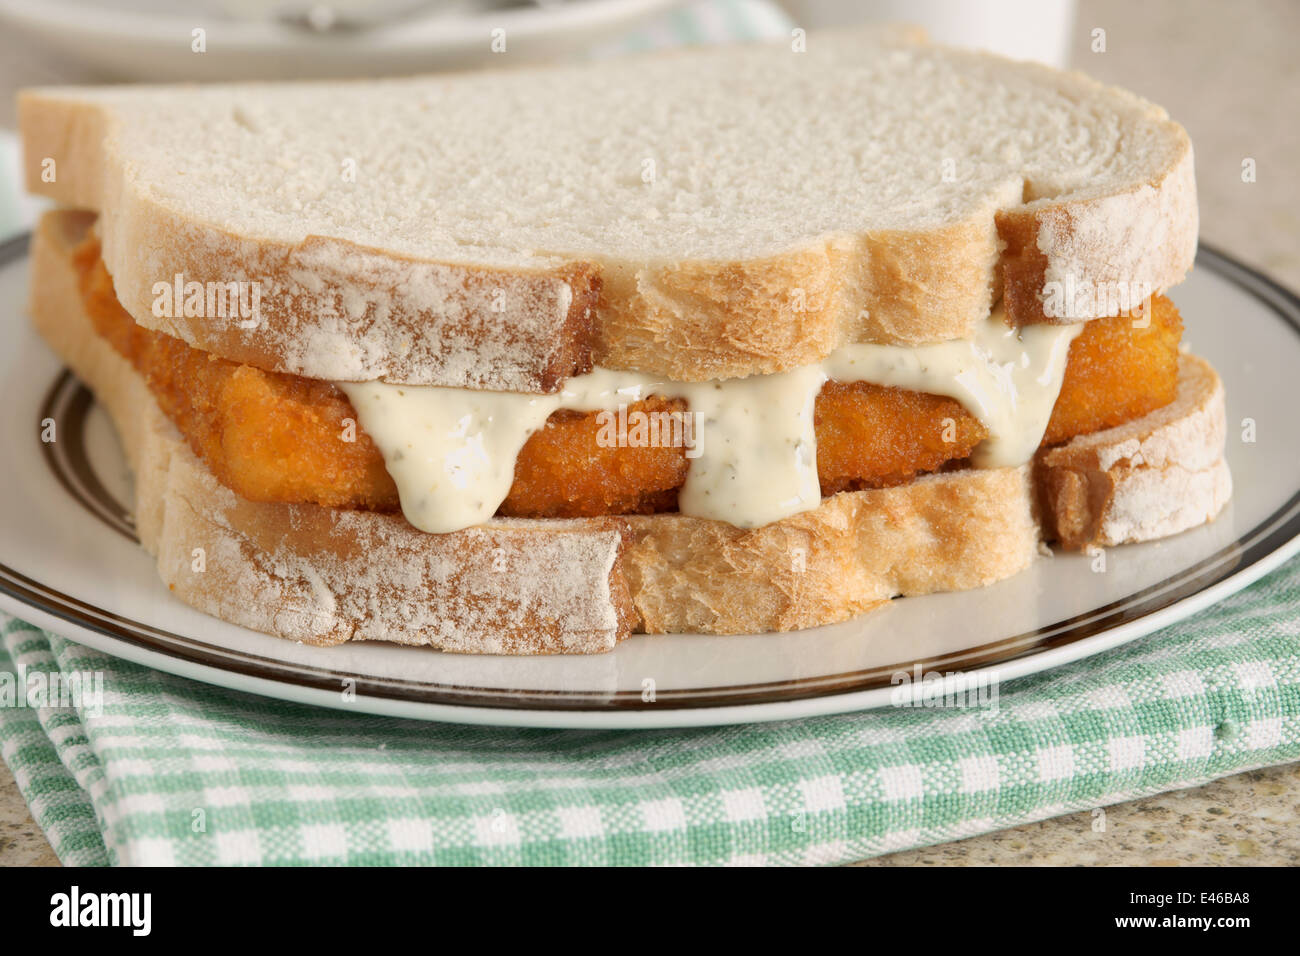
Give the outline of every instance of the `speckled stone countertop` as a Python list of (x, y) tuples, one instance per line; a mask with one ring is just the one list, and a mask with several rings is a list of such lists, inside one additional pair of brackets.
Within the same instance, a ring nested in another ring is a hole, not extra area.
[(1149, 798), (1104, 808), (1104, 818), (1094, 811), (1070, 815), (955, 842), (901, 852), (855, 864), (859, 866), (1035, 865), (1070, 866), (1288, 865), (1300, 861), (1300, 763), (1241, 773), (1194, 789), (1172, 791)]
[(44, 835), (31, 816), (14, 779), (7, 766), (0, 761), (0, 866), (58, 866), (59, 862)]
[[(1300, 153), (1300, 64), (1293, 55), (1292, 42), (1300, 33), (1300, 4), (1284, 0), (1245, 0), (1229, 5), (1203, 0), (1162, 0), (1139, 4), (1126, 0), (1079, 0), (1074, 65), (1102, 80), (1126, 87), (1161, 104), (1189, 130), (1196, 148), (1202, 239), (1300, 290), (1300, 183), (1295, 159)], [(1104, 820), (1091, 813), (1071, 815), (959, 841), (864, 861), (863, 866), (1032, 864), (1037, 865), (1272, 865), (1300, 863), (1300, 763), (1232, 776), (1195, 789), (1175, 791), (1106, 808)], [(30, 816), (8, 769), (0, 762), (0, 865), (56, 865), (57, 859)], [(62, 75), (43, 62), (17, 76), (21, 58), (5, 49), (0, 70), (0, 89), (28, 83), (85, 80), (84, 76)], [(1094, 28), (1106, 29), (1106, 52), (1094, 54), (1089, 46)], [(1257, 182), (1241, 182), (1242, 160), (1256, 160)], [(0, 106), (0, 122), (12, 125), (12, 110), (7, 102)]]

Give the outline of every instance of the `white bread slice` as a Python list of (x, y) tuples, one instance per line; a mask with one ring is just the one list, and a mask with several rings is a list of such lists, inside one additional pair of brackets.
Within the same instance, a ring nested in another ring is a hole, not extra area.
[[(92, 217), (58, 211), (44, 217), (33, 240), (31, 312), (36, 326), (53, 348), (93, 390), (117, 423), (136, 481), (136, 522), (143, 544), (158, 557), (161, 576), (178, 598), (218, 618), (291, 639), (327, 645), (347, 640), (384, 640), (464, 652), (524, 654), (605, 652), (632, 631), (742, 633), (813, 626), (853, 617), (895, 596), (978, 586), (1015, 574), (1033, 561), (1038, 544), (1029, 467), (964, 471), (928, 476), (901, 487), (836, 495), (814, 511), (751, 531), (675, 514), (603, 519), (500, 521), (448, 535), (418, 533), (397, 516), (245, 501), (220, 485), (165, 419), (136, 370), (96, 334), (82, 306), (70, 257)], [(203, 548), (205, 571), (194, 572), (195, 548)]]
[[(815, 362), (849, 341), (912, 343), (967, 337), (1003, 293), (1015, 322), (1044, 321), (1042, 294), (1047, 282), (1173, 286), (1192, 265), (1197, 229), (1192, 150), (1186, 133), (1157, 106), (1082, 76), (867, 30), (808, 36), (806, 53), (784, 44), (691, 51), (586, 65), (351, 83), (31, 90), (18, 103), (28, 187), (63, 203), (101, 212), (105, 259), (121, 301), (136, 320), (227, 358), (306, 376), (545, 392), (590, 361), (693, 381), (773, 372)], [(196, 282), (257, 281), (263, 285), (261, 324), (251, 331), (207, 318), (153, 315), (154, 285), (179, 275)]]
[(1232, 481), (1224, 456), (1226, 432), (1223, 384), (1212, 367), (1202, 359), (1186, 353), (1179, 358), (1178, 394), (1174, 402), (1136, 421), (1074, 439), (1039, 456), (1037, 472), (1046, 534), (1070, 548), (1110, 546), (1165, 537), (1213, 520), (1231, 497)]

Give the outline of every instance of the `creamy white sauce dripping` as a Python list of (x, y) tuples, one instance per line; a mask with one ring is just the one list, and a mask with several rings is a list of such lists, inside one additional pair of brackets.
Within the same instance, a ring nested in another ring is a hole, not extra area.
[(444, 533), (480, 524), (493, 516), (512, 486), (516, 458), (529, 436), (556, 410), (614, 410), (653, 395), (684, 400), (697, 419), (695, 452), (678, 499), (680, 512), (745, 527), (760, 526), (816, 507), (821, 502), (813, 414), (816, 395), (826, 381), (863, 381), (954, 398), (985, 425), (989, 433), (972, 458), (979, 467), (1017, 465), (1029, 460), (1040, 443), (1062, 383), (1069, 345), (1083, 326), (1035, 325), (1016, 330), (1007, 326), (999, 310), (982, 323), (973, 339), (912, 347), (861, 344), (842, 347), (820, 363), (777, 374), (716, 382), (680, 383), (634, 373), (600, 369), (569, 379), (560, 393), (544, 395), (377, 383), (338, 383), (357, 409), (361, 425), (376, 443), (397, 486), (405, 517), (425, 532)]

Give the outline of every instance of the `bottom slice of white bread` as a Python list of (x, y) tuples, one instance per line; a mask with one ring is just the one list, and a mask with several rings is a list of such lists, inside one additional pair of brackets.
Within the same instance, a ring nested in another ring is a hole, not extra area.
[(111, 412), (136, 479), (136, 520), (141, 541), (158, 559), (160, 576), (178, 598), (210, 615), (266, 633), (315, 644), (383, 640), (460, 652), (517, 654), (602, 652), (635, 631), (737, 634), (808, 627), (855, 617), (893, 597), (983, 586), (1018, 572), (1034, 560), (1040, 535), (1031, 467), (959, 471), (924, 477), (904, 486), (836, 495), (811, 512), (751, 531), (678, 514), (571, 520), (500, 520), (450, 535), (425, 535), (396, 515), (247, 501), (221, 485), (163, 416), (139, 373), (96, 333), (82, 305), (70, 254), (94, 217), (61, 211), (44, 218), (33, 241), (31, 311), (38, 330)]

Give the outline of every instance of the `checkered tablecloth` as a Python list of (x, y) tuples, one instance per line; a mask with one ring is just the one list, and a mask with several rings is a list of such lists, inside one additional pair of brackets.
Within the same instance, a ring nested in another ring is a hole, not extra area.
[[(712, 864), (842, 862), (1093, 808), (1300, 757), (1300, 561), (1293, 561), (1205, 614), (1087, 661), (1002, 685), (995, 709), (898, 709), (770, 724), (690, 730), (621, 732), (496, 729), (422, 723), (304, 707), (219, 689), (132, 665), (0, 615), (0, 752), (59, 857), (69, 864), (341, 863)], [(627, 43), (632, 46), (771, 34), (789, 28), (777, 10), (764, 3), (724, 0), (688, 6)], [(72, 706), (25, 706), (34, 679), (83, 677), (94, 693)]]
[(1198, 783), (1242, 770), (1300, 759), (1300, 561), (1293, 561), (1213, 611), (1090, 660), (1002, 685), (996, 709), (949, 710), (897, 709), (769, 724), (673, 731), (565, 731), (463, 727), (375, 717), (284, 703), (204, 685), (121, 661), (12, 620), (2, 630), (0, 674), (102, 674), (103, 701), (72, 708), (0, 707), (0, 751), (60, 858), (69, 863), (357, 863), (656, 864), (835, 863), (966, 836)]

